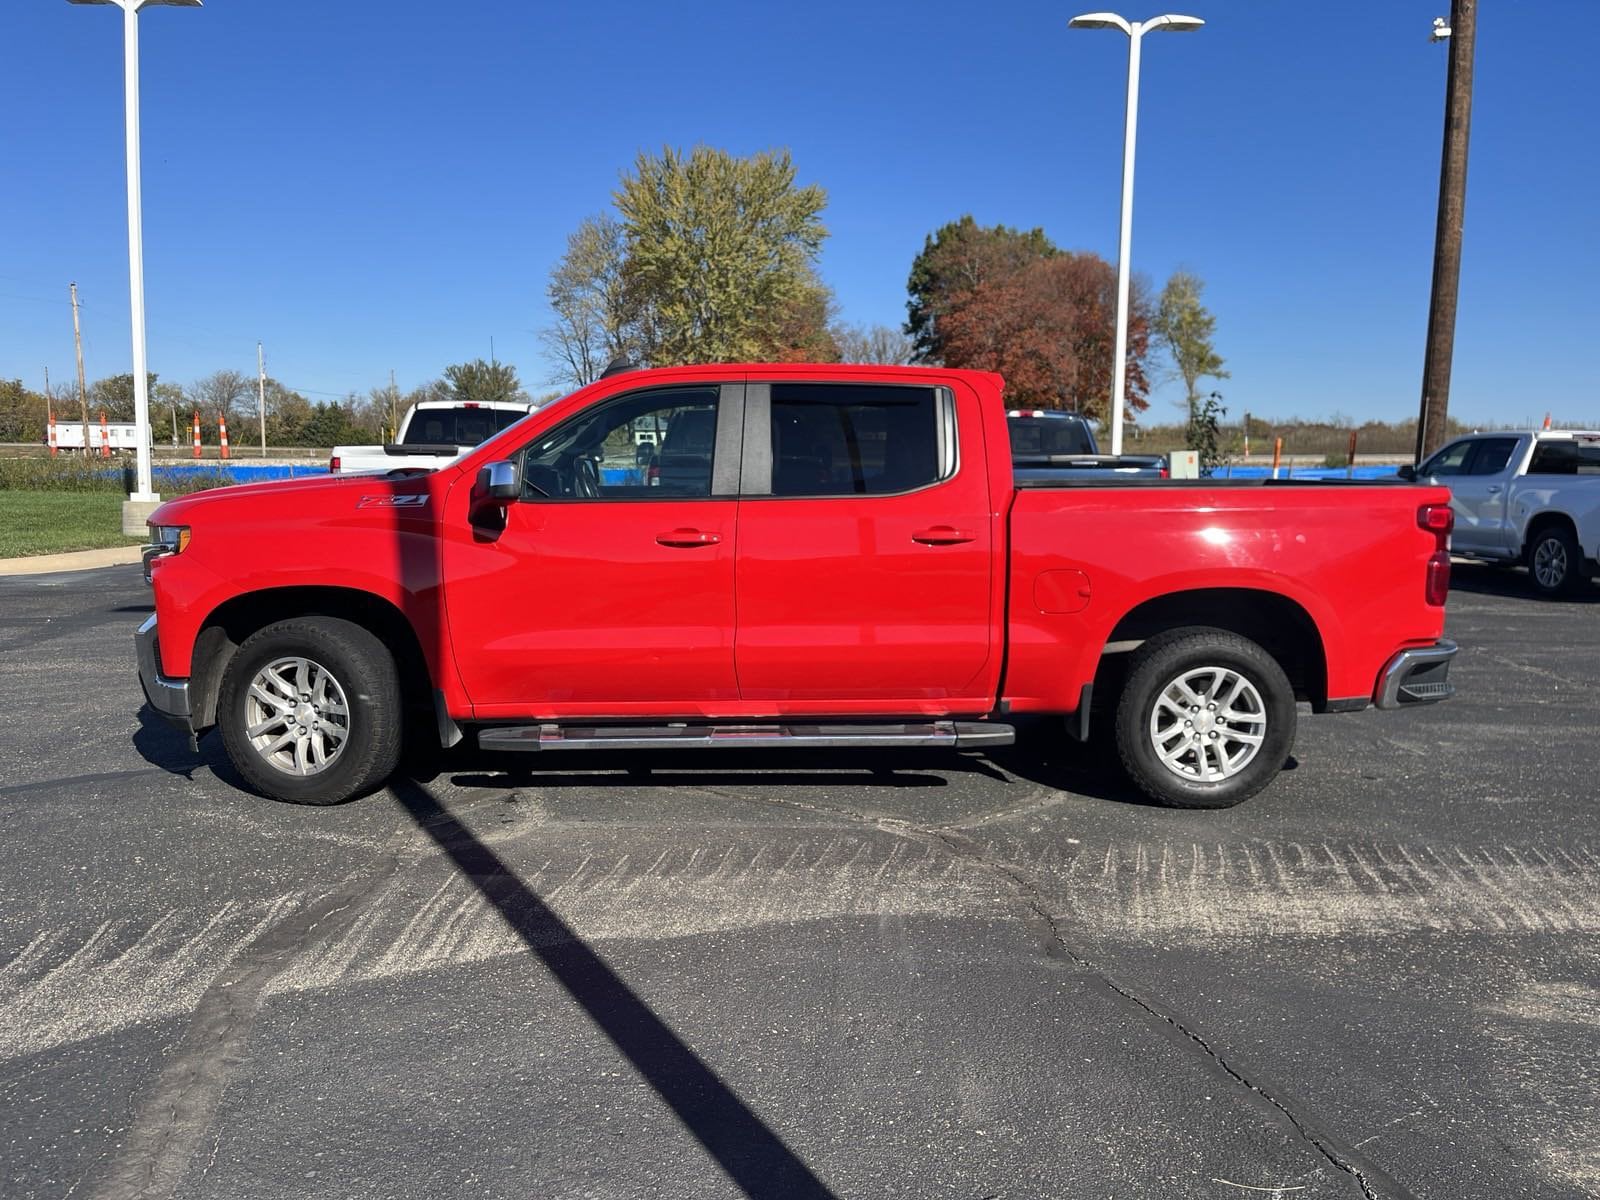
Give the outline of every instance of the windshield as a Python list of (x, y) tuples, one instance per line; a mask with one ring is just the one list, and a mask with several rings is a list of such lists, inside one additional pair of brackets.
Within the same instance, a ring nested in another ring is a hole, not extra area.
[(1013, 459), (1023, 459), (1049, 456), (1094, 454), (1094, 449), (1086, 424), (1079, 419), (1068, 417), (1011, 417), (1008, 421)]
[(475, 446), (520, 420), (527, 414), (523, 411), (511, 409), (490, 409), (463, 405), (459, 407), (415, 410), (400, 442), (406, 445), (436, 445)]

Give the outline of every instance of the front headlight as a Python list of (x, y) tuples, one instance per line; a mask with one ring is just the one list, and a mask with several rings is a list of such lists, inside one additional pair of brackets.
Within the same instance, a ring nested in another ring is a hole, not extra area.
[(169, 554), (181, 553), (189, 543), (191, 535), (191, 529), (185, 526), (148, 526), (151, 536), (151, 545)]
[(156, 559), (180, 553), (189, 545), (191, 534), (190, 528), (185, 526), (167, 526), (147, 525), (151, 539), (142, 549), (142, 556), (144, 579), (147, 584), (152, 583), (152, 564)]

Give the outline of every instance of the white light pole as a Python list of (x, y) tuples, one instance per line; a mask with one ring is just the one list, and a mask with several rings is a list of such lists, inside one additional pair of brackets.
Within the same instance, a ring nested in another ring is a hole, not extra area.
[(137, 491), (129, 498), (135, 513), (124, 507), (124, 532), (132, 522), (137, 533), (143, 533), (143, 511), (136, 507), (142, 504), (147, 508), (160, 498), (152, 490), (148, 382), (144, 302), (140, 154), (138, 15), (144, 8), (158, 6), (200, 7), (202, 0), (67, 0), (74, 4), (114, 4), (124, 11), (125, 47), (125, 105), (132, 349), (136, 431)]
[(1130, 41), (1119, 243), (1118, 283), (1111, 425), (1111, 454), (1121, 455), (1125, 404), (1127, 341), (1129, 309), (1132, 208), (1141, 40), (1144, 33), (1163, 30), (1178, 32), (1197, 30), (1205, 21), (1194, 17), (1171, 14), (1161, 15), (1142, 22), (1130, 22), (1115, 13), (1099, 12), (1077, 16), (1068, 23), (1071, 28), (1116, 29), (1127, 35)]

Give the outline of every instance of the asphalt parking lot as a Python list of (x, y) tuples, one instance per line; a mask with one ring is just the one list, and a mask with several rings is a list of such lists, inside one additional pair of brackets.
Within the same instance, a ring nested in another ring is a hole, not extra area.
[(1574, 1197), (1600, 1194), (1600, 828), (1595, 817), (1599, 588), (1565, 604), (1532, 600), (1520, 576), (1461, 566), (1450, 610), (1459, 697), (1433, 710), (1303, 719), (1294, 764), (1264, 795), (1231, 812), (1179, 812), (1146, 806), (1088, 749), (1045, 736), (987, 755), (454, 759), (437, 775), (334, 810), (293, 809), (236, 790), (215, 738), (200, 747), (140, 714), (130, 635), (150, 604), (136, 567), (0, 581), (0, 1167), (4, 1197), (1105, 1197)]

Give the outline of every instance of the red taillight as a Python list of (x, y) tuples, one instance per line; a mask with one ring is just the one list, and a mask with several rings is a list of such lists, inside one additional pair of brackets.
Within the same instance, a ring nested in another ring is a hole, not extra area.
[(645, 477), (647, 486), (659, 486), (660, 476), (660, 470), (658, 466), (652, 465), (647, 468)]
[(1158, 477), (1162, 479), (1166, 479), (1170, 478), (1170, 470), (1165, 466), (1161, 466), (1158, 471)]
[(1449, 504), (1423, 505), (1418, 511), (1418, 524), (1423, 529), (1436, 534), (1439, 538), (1442, 546), (1453, 530), (1454, 520), (1453, 510)]
[(1451, 562), (1448, 553), (1440, 550), (1430, 557), (1427, 566), (1425, 594), (1427, 603), (1433, 606), (1444, 606), (1449, 594)]
[(338, 456), (333, 456), (330, 460), (330, 471), (339, 471), (341, 466), (341, 458)]
[(1419, 507), (1417, 518), (1419, 527), (1435, 535), (1436, 549), (1427, 564), (1425, 590), (1426, 602), (1433, 606), (1444, 606), (1448, 597), (1450, 578), (1449, 540), (1454, 524), (1454, 513), (1450, 504), (1432, 504)]

